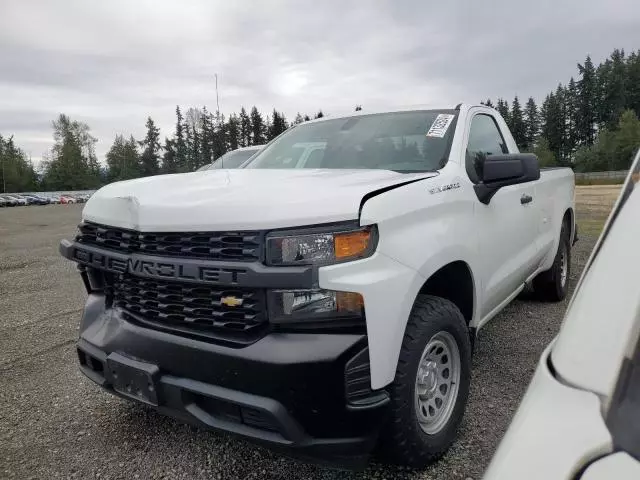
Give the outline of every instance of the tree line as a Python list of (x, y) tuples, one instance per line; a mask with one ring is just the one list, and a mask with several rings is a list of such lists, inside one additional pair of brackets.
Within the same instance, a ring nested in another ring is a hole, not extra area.
[[(54, 144), (37, 171), (24, 152), (14, 144), (13, 137), (0, 137), (0, 188), (7, 192), (46, 190), (68, 190), (93, 189), (109, 182), (165, 173), (189, 172), (213, 161), (225, 153), (240, 147), (264, 144), (277, 136), (291, 126), (312, 119), (309, 115), (297, 114), (291, 122), (276, 109), (266, 116), (254, 106), (248, 111), (244, 108), (227, 116), (218, 111), (210, 112), (207, 107), (182, 109), (177, 105), (175, 112), (175, 125), (170, 135), (162, 137), (160, 130), (152, 118), (147, 118), (145, 138), (138, 140), (132, 136), (117, 135), (107, 153), (104, 165), (98, 161), (95, 151), (96, 138), (92, 136), (89, 126), (62, 114), (52, 123)], [(502, 98), (480, 102), (498, 110), (506, 120), (520, 149), (536, 153), (542, 165), (570, 166), (579, 171), (619, 170), (627, 168), (640, 141), (640, 51), (628, 55), (616, 48), (606, 60), (595, 66), (589, 56), (577, 68), (577, 77), (549, 92), (539, 106), (532, 96), (522, 105), (517, 95), (511, 103)], [(320, 118), (325, 115), (320, 109), (312, 118)], [(363, 106), (357, 104), (355, 111), (361, 111)]]
[[(166, 173), (179, 173), (190, 172), (213, 161), (229, 151), (246, 146), (264, 144), (288, 129), (290, 125), (284, 114), (274, 109), (271, 115), (263, 116), (254, 105), (248, 113), (243, 107), (238, 114), (234, 113), (226, 117), (219, 112), (214, 113), (205, 108), (188, 108), (184, 114), (177, 105), (175, 129), (172, 135), (161, 140), (161, 131), (152, 118), (147, 117), (145, 138), (137, 141), (133, 136), (117, 135), (105, 156), (106, 165), (101, 168), (95, 155), (95, 138), (91, 136), (89, 128), (86, 124), (71, 120), (62, 113), (53, 124), (55, 142), (50, 157), (44, 160), (41, 179), (38, 186), (47, 190), (59, 190), (92, 189), (110, 182)], [(298, 114), (291, 124), (301, 123), (310, 120), (310, 116)], [(320, 110), (313, 116), (320, 119), (325, 114)]]
[(577, 65), (577, 80), (572, 76), (566, 85), (560, 84), (546, 95), (540, 107), (531, 96), (523, 107), (517, 95), (510, 104), (504, 98), (498, 98), (495, 103), (489, 99), (481, 103), (497, 109), (505, 119), (520, 149), (537, 153), (542, 165), (572, 166), (576, 171), (592, 171), (621, 170), (629, 168), (634, 153), (640, 143), (640, 50), (626, 56), (624, 50), (615, 49), (606, 60), (595, 66), (588, 55), (583, 63)]

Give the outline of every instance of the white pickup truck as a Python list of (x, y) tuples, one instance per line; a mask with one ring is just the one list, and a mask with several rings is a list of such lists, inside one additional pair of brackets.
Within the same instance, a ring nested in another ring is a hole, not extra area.
[(60, 243), (61, 254), (78, 263), (88, 293), (77, 348), (81, 370), (96, 383), (119, 396), (144, 402), (167, 414), (206, 427), (227, 431), (311, 458), (347, 463), (364, 460), (376, 445), (387, 460), (419, 467), (441, 456), (454, 439), (464, 411), (469, 389), (472, 347), (477, 331), (515, 297), (529, 281), (540, 298), (555, 302), (566, 297), (571, 245), (576, 237), (574, 222), (574, 178), (571, 169), (540, 170), (535, 155), (520, 153), (502, 117), (490, 107), (460, 105), (452, 109), (419, 110), (325, 118), (293, 127), (268, 144), (245, 168), (158, 176), (110, 184), (96, 192), (85, 206), (76, 239)]

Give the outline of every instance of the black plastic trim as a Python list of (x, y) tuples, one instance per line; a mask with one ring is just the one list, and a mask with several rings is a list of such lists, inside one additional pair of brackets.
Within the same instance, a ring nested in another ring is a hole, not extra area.
[(113, 273), (120, 274), (128, 272), (143, 277), (201, 284), (261, 288), (313, 288), (317, 282), (317, 274), (312, 266), (268, 267), (259, 262), (221, 261), (211, 261), (200, 259), (150, 256), (142, 254), (125, 254), (65, 240), (61, 240), (59, 250), (62, 256), (83, 265)]
[[(82, 372), (109, 392), (129, 400), (138, 400), (114, 390), (110, 371), (107, 367), (109, 356), (115, 352), (146, 366), (145, 372), (159, 372), (153, 383), (157, 386), (158, 404), (150, 406), (160, 412), (196, 426), (229, 432), (296, 456), (317, 461), (343, 465), (358, 464), (365, 460), (375, 445), (379, 431), (386, 418), (388, 399), (351, 409), (347, 407), (344, 391), (344, 367), (366, 344), (366, 336), (347, 334), (270, 334), (253, 344), (241, 349), (234, 349), (138, 327), (124, 321), (117, 310), (105, 309), (102, 294), (90, 294), (81, 325), (80, 338), (77, 345)], [(107, 336), (102, 334), (106, 329), (111, 333)]]
[(439, 172), (436, 171), (432, 172), (423, 172), (434, 174), (427, 177), (423, 177), (409, 180), (396, 184), (375, 190), (364, 195), (360, 203), (358, 214), (359, 218), (360, 217), (365, 203), (370, 199), (374, 197), (384, 193), (398, 188), (404, 186), (421, 181), (433, 178), (439, 174)]

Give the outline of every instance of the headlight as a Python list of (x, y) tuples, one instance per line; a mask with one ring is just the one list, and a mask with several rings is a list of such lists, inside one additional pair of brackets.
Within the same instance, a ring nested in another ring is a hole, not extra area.
[(377, 231), (375, 226), (359, 227), (351, 225), (347, 226), (318, 229), (312, 229), (301, 232), (273, 232), (267, 236), (267, 264), (272, 265), (323, 265), (364, 258), (371, 255), (375, 249), (377, 238)]
[(344, 319), (361, 319), (364, 315), (364, 304), (362, 296), (357, 293), (316, 289), (314, 290), (273, 290), (268, 292), (269, 317), (271, 322), (276, 324), (320, 322)]

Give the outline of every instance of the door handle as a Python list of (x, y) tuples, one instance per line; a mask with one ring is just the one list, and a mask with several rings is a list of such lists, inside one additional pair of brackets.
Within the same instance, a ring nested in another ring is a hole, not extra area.
[(529, 203), (532, 202), (533, 198), (533, 197), (529, 195), (523, 194), (520, 199), (520, 203), (524, 205)]

